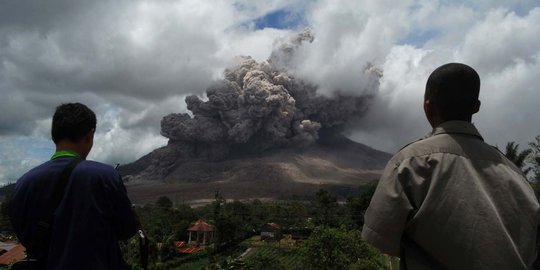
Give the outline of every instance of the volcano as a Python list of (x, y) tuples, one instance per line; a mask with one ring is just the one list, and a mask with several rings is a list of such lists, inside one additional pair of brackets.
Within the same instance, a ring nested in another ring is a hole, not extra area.
[(152, 152), (133, 163), (120, 168), (133, 201), (140, 203), (153, 202), (157, 196), (168, 196), (175, 202), (195, 202), (212, 198), (216, 189), (230, 199), (271, 198), (311, 195), (320, 187), (332, 190), (345, 196), (349, 189), (375, 181), (390, 155), (352, 141), (343, 135), (349, 130), (361, 128), (361, 120), (369, 108), (372, 98), (377, 94), (382, 71), (367, 61), (362, 70), (352, 71), (359, 82), (350, 85), (351, 89), (337, 88), (330, 93), (321, 94), (317, 85), (295, 77), (295, 54), (297, 50), (312, 43), (315, 39), (308, 28), (289, 41), (283, 44), (273, 52), (267, 60), (259, 62), (248, 56), (236, 57), (235, 65), (223, 72), (223, 77), (206, 90), (206, 96), (189, 95), (185, 100), (189, 112), (168, 114), (161, 121), (161, 135), (169, 139), (167, 145)]

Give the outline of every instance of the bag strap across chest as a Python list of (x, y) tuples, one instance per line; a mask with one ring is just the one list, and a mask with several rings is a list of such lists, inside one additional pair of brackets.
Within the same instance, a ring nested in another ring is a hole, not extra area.
[[(28, 259), (37, 259), (37, 252), (43, 251), (42, 257), (46, 259), (47, 257), (48, 249), (54, 218), (54, 213), (61, 201), (64, 195), (66, 187), (72, 172), (77, 165), (83, 160), (79, 157), (74, 157), (64, 168), (60, 175), (59, 179), (56, 183), (51, 194), (45, 203), (45, 207), (43, 212), (36, 225), (34, 238), (28, 250)], [(46, 262), (41, 261), (40, 264), (44, 264)]]

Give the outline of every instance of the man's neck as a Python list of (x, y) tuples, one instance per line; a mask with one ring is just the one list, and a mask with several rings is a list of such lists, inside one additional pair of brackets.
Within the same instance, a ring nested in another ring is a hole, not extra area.
[(64, 151), (68, 152), (72, 152), (77, 154), (83, 158), (86, 158), (87, 153), (85, 153), (81, 146), (78, 144), (68, 141), (62, 141), (56, 144), (56, 152)]
[(460, 120), (457, 119), (453, 120), (448, 120), (440, 122), (438, 125), (433, 128), (438, 128), (436, 127), (440, 126), (445, 123), (450, 122), (461, 122), (472, 123), (472, 121)]
[(64, 158), (68, 157), (70, 158), (79, 157), (81, 156), (77, 153), (72, 151), (66, 150), (59, 150), (61, 151), (56, 151), (51, 158), (51, 160), (54, 160), (60, 158)]

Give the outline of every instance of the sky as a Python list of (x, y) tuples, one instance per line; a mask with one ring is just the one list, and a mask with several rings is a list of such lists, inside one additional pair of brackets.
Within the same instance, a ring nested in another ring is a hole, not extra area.
[(307, 27), (311, 28), (315, 41), (299, 48), (291, 74), (318, 86), (321, 94), (330, 95), (338, 88), (352, 95), (361, 94), (355, 85), (368, 62), (383, 71), (383, 76), (368, 113), (354, 129), (346, 131), (349, 137), (378, 149), (393, 153), (409, 142), (424, 136), (431, 130), (421, 109), (425, 83), (432, 70), (447, 62), (463, 62), (477, 69), (482, 81), (480, 97), (483, 106), (473, 121), (489, 144), (503, 147), (509, 141), (516, 141), (523, 148), (540, 133), (539, 101), (540, 92), (540, 3), (536, 0), (480, 0), (476, 1), (418, 0), (266, 0), (262, 1), (242, 0), (173, 0), (155, 1), (145, 0), (85, 1), (81, 0), (21, 1), (0, 1), (0, 183), (13, 182), (29, 169), (49, 159), (55, 150), (50, 138), (51, 117), (57, 104), (68, 102), (83, 102), (96, 112), (98, 121), (94, 147), (88, 158), (110, 164), (129, 163), (168, 142), (159, 134), (161, 117), (171, 113), (186, 112), (185, 96), (195, 94), (204, 97), (205, 89), (222, 76), (224, 69), (233, 65), (236, 56), (248, 55), (259, 61), (267, 59), (272, 51)]

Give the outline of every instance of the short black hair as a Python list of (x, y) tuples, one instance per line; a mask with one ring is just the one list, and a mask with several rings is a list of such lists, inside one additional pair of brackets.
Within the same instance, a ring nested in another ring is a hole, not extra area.
[(459, 63), (449, 63), (439, 67), (432, 72), (427, 81), (426, 85), (425, 98), (430, 100), (438, 110), (444, 121), (455, 120), (471, 121), (472, 114), (474, 114), (479, 102), (478, 98), (480, 89), (480, 77), (474, 69), (467, 65)]
[(95, 129), (97, 121), (95, 113), (85, 105), (80, 103), (68, 103), (66, 104), (62, 104), (57, 107), (53, 117), (51, 133), (53, 142), (56, 144), (62, 140), (66, 139), (74, 142), (78, 142), (93, 129)]

